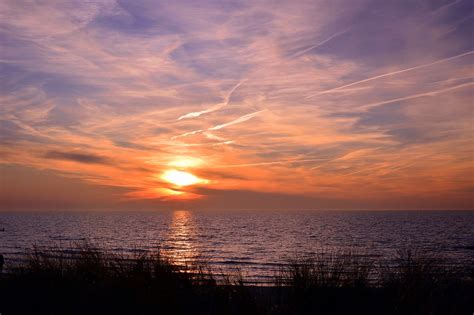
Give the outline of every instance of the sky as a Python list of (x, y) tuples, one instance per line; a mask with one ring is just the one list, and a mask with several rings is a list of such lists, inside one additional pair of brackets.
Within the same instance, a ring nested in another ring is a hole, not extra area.
[(112, 1), (38, 1), (4, 0), (0, 2), (1, 105), (0, 110), (0, 210), (191, 209), (252, 209), (380, 210), (474, 209), (473, 13), (474, 2), (466, 0), (375, 1), (371, 0), (271, 1)]

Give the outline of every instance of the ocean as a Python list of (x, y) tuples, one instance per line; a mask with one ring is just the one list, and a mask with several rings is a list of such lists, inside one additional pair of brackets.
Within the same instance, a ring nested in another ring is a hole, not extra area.
[(474, 212), (459, 211), (299, 211), (179, 211), (135, 212), (0, 212), (0, 253), (4, 255), (7, 267), (21, 261), (22, 255), (34, 246), (59, 246), (65, 248), (86, 239), (114, 253), (131, 253), (135, 251), (152, 251), (159, 248), (178, 264), (198, 260), (207, 261), (213, 269), (231, 273), (239, 269), (246, 278), (259, 282), (271, 281), (275, 272), (296, 257), (308, 257), (321, 252), (351, 252), (370, 258), (389, 261), (394, 258), (399, 250), (412, 249), (434, 254), (454, 266), (472, 266), (474, 259)]

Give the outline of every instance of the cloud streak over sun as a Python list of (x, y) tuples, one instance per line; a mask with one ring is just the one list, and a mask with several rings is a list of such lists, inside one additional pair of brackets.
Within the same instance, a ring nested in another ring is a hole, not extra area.
[[(473, 175), (474, 154), (472, 94), (473, 90), (472, 2), (465, 0), (450, 2), (417, 1), (416, 5), (398, 1), (331, 1), (331, 5), (320, 1), (238, 1), (234, 2), (192, 1), (98, 1), (35, 2), (6, 0), (0, 3), (1, 74), (0, 121), (0, 170), (5, 183), (24, 179), (25, 184), (3, 185), (0, 197), (4, 208), (28, 208), (40, 198), (45, 208), (55, 208), (45, 201), (58, 198), (70, 184), (90, 202), (113, 208), (123, 204), (151, 209), (175, 206), (202, 208), (238, 207), (251, 192), (270, 207), (278, 206), (279, 197), (294, 200), (299, 207), (308, 209), (423, 208), (463, 209), (472, 207)], [(57, 184), (51, 195), (39, 197), (44, 178)], [(68, 205), (80, 201), (63, 201)]]

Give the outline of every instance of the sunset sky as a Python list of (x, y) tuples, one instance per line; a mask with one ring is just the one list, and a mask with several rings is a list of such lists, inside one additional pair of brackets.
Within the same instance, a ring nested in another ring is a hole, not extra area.
[(474, 2), (467, 0), (370, 1), (366, 0), (282, 1), (33, 1), (5, 0), (0, 2), (1, 95), (0, 120), (0, 210), (145, 209), (466, 209), (474, 209), (473, 11)]

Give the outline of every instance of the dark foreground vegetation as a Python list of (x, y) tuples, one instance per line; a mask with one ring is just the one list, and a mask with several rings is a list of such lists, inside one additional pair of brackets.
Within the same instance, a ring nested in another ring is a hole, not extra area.
[(459, 274), (442, 265), (436, 259), (411, 251), (400, 252), (397, 260), (390, 265), (367, 261), (356, 255), (345, 253), (316, 255), (313, 259), (297, 260), (282, 269), (275, 277), (274, 285), (269, 287), (248, 285), (238, 273), (232, 276), (213, 271), (204, 264), (175, 265), (158, 251), (154, 253), (139, 253), (132, 257), (112, 255), (100, 250), (88, 243), (76, 245), (74, 250), (46, 250), (33, 249), (22, 264), (11, 269), (0, 277), (0, 311), (1, 315), (16, 314), (472, 314), (474, 310), (474, 282), (472, 269)]

